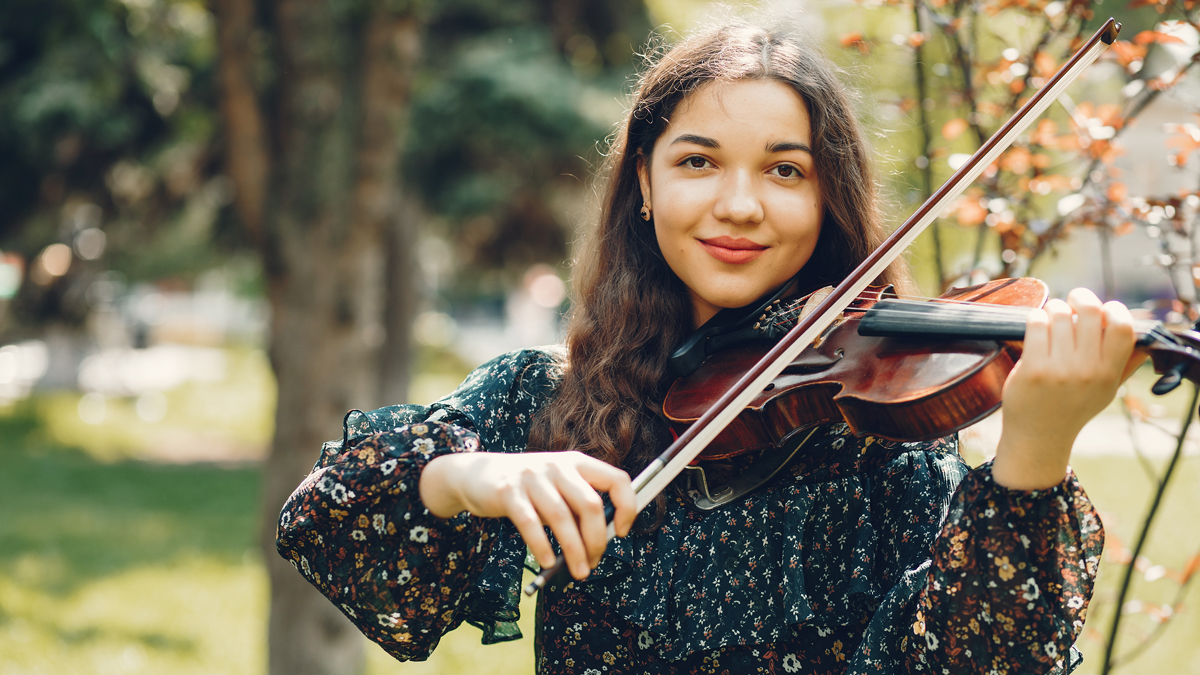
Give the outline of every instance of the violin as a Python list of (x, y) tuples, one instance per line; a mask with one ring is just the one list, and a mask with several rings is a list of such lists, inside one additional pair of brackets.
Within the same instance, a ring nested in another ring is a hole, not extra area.
[[(1010, 278), (953, 290), (931, 301), (898, 299), (890, 287), (870, 286), (813, 343), (783, 368), (687, 467), (693, 476), (695, 506), (706, 511), (739, 498), (773, 478), (797, 453), (812, 428), (842, 421), (858, 436), (868, 435), (899, 441), (930, 440), (947, 436), (987, 417), (1000, 407), (1003, 384), (1020, 357), (1028, 309), (1042, 306), (1049, 295), (1045, 282), (1030, 278)], [(684, 432), (770, 348), (769, 335), (786, 331), (819, 296), (820, 291), (793, 301), (771, 301), (746, 334), (743, 329), (727, 333), (744, 335), (739, 345), (721, 342), (722, 349), (703, 358), (677, 353), (674, 362), (702, 362), (699, 367), (674, 381), (666, 396), (662, 410), (676, 432)], [(1152, 390), (1157, 394), (1168, 393), (1185, 378), (1200, 383), (1200, 331), (1170, 330), (1158, 322), (1142, 321), (1136, 322), (1137, 348), (1148, 354), (1161, 377)], [(752, 453), (759, 455), (722, 486), (713, 486), (703, 464)], [(692, 353), (701, 348), (703, 341), (688, 341)]]
[[(862, 304), (867, 287), (922, 233), (926, 227), (1020, 136), (1057, 98), (1078, 75), (1091, 64), (1115, 41), (1121, 26), (1111, 17), (1022, 107), (915, 212), (835, 288), (811, 306), (806, 305), (807, 312), (754, 363), (732, 379), (730, 383), (663, 453), (632, 479), (638, 512), (645, 508), (717, 438), (793, 364), (810, 344), (833, 337), (830, 328), (843, 321), (856, 302)], [(536, 593), (553, 577), (566, 569), (561, 555), (553, 566), (544, 570), (523, 590), (527, 596)], [(714, 335), (693, 339), (704, 343), (728, 340), (745, 330), (737, 320), (726, 326), (719, 323)], [(822, 367), (831, 357), (816, 348), (813, 367)], [(608, 537), (616, 536), (612, 524), (613, 508), (607, 507)], [(1179, 379), (1185, 371), (1190, 376), (1195, 366), (1180, 366)], [(832, 366), (844, 359), (834, 349)], [(878, 298), (876, 304), (896, 299)], [(802, 435), (782, 436), (790, 441)], [(1174, 360), (1167, 367), (1176, 368)]]

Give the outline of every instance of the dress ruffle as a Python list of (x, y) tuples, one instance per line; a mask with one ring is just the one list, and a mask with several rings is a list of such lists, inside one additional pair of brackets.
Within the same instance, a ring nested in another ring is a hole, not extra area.
[[(342, 453), (323, 453), (316, 468), (283, 506), (277, 538), (277, 549), (302, 575), (322, 592), (366, 635), (399, 659), (425, 659), (445, 632), (459, 625), (455, 610), (459, 597), (470, 593), (472, 575), (452, 571), (478, 569), (492, 542), (481, 522), (465, 513), (450, 519), (437, 518), (421, 505), (418, 494), (420, 472), (431, 459), (451, 452), (472, 452), (479, 448), (478, 436), (460, 427), (433, 423), (418, 423), (371, 435)], [(441, 592), (427, 593), (430, 586)]]
[(486, 562), (476, 577), (470, 593), (464, 600), (463, 612), (466, 621), (483, 632), (481, 642), (486, 645), (523, 638), (517, 623), (520, 616), (520, 601), (526, 546), (518, 531), (508, 520), (490, 519), (487, 523), (488, 531), (494, 539), (494, 544)]

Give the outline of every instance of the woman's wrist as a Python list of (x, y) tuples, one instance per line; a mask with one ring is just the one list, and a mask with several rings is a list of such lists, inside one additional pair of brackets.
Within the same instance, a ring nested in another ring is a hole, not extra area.
[(428, 511), (439, 518), (449, 518), (466, 509), (453, 484), (453, 478), (461, 469), (456, 466), (461, 455), (457, 453), (437, 456), (429, 461), (422, 471), (419, 481), (419, 494), (422, 502)]
[(1009, 489), (1027, 491), (1049, 489), (1062, 483), (1066, 476), (1073, 439), (1057, 438), (1022, 438), (1006, 431), (1002, 433), (992, 465), (992, 478), (998, 484)]

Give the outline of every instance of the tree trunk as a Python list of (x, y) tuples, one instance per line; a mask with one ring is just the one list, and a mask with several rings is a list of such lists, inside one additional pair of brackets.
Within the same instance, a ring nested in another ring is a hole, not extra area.
[(420, 50), (419, 25), (411, 16), (393, 16), (390, 20), (372, 19), (366, 32), (366, 47), (369, 52), (388, 56), (365, 64), (365, 135), (376, 139), (379, 145), (372, 146), (364, 139), (357, 204), (363, 211), (361, 219), (372, 222), (381, 234), (381, 280), (373, 297), (379, 300), (380, 322), (370, 331), (369, 340), (381, 347), (374, 407), (406, 402), (411, 375), (412, 349), (411, 331), (421, 296), (415, 251), (419, 227), (419, 211), (410, 200), (404, 200), (399, 184), (397, 154), (403, 144), (412, 75)]
[(263, 209), (270, 161), (263, 117), (255, 81), (256, 61), (251, 49), (251, 42), (255, 27), (255, 3), (244, 0), (213, 0), (213, 10), (217, 17), (219, 50), (218, 79), (220, 89), (219, 106), (224, 125), (222, 130), (225, 138), (226, 159), (225, 168), (235, 186), (234, 207), (243, 225), (249, 232), (252, 240), (261, 246)]
[(409, 389), (413, 374), (413, 349), (412, 328), (424, 294), (429, 290), (422, 286), (418, 272), (419, 266), (416, 254), (416, 244), (419, 237), (421, 212), (412, 202), (402, 203), (396, 222), (384, 233), (386, 292), (383, 321), (385, 337), (380, 356), (379, 404), (384, 405), (409, 402)]
[[(235, 43), (251, 33), (253, 17), (240, 0), (215, 0), (221, 49), (222, 109), (230, 171), (241, 200), (236, 208), (253, 235), (256, 217), (261, 218), (261, 251), (272, 311), (269, 351), (278, 386), (276, 429), (263, 480), (263, 544), (270, 583), (269, 672), (273, 675), (317, 675), (361, 673), (364, 665), (363, 639), (350, 622), (274, 552), (276, 524), (282, 504), (312, 467), (322, 442), (340, 435), (342, 418), (349, 408), (372, 408), (378, 401), (379, 348), (384, 331), (383, 232), (394, 228), (399, 212), (399, 154), (413, 64), (417, 53), (419, 27), (411, 13), (388, 10), (386, 0), (374, 0), (367, 7), (328, 0), (272, 0), (277, 85), (268, 106), (239, 87), (253, 70), (250, 51)], [(263, 171), (246, 170), (246, 157), (261, 151)], [(271, 128), (272, 139), (266, 140), (263, 128)]]

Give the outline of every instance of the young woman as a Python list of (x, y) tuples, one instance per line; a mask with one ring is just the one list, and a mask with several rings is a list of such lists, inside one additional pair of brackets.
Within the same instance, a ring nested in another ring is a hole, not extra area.
[[(465, 621), (483, 628), (485, 644), (520, 637), (515, 625), (525, 551), (546, 567), (560, 549), (575, 580), (545, 588), (538, 601), (537, 664), (541, 673), (1069, 673), (1079, 659), (1070, 647), (1082, 627), (1102, 546), (1102, 525), (1067, 464), (1076, 433), (1109, 402), (1132, 363), (1133, 332), (1126, 308), (1080, 289), (1031, 313), (1023, 356), (1004, 387), (1004, 431), (994, 461), (971, 471), (958, 457), (956, 437), (914, 444), (854, 437), (843, 424), (819, 429), (781, 478), (715, 511), (699, 511), (677, 490), (635, 518), (630, 478), (670, 443), (662, 413), (667, 356), (688, 334), (723, 309), (746, 306), (786, 285), (808, 290), (841, 280), (881, 239), (868, 152), (839, 81), (811, 47), (785, 34), (736, 23), (695, 35), (670, 50), (645, 73), (609, 156), (599, 225), (576, 263), (567, 351), (523, 349), (476, 369), (456, 392), (428, 407), (398, 406), (348, 415), (342, 441), (327, 443), (315, 469), (283, 508), (278, 550), (369, 636), (399, 659), (425, 659), (443, 634)], [(600, 492), (612, 499), (618, 538), (607, 544)], [(904, 271), (893, 268), (883, 281), (905, 285)]]

